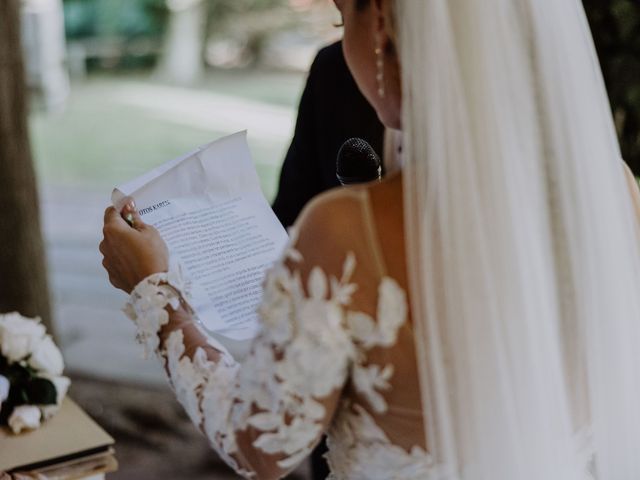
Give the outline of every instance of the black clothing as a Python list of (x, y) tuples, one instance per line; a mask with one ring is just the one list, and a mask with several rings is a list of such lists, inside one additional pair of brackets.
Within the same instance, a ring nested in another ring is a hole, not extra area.
[(341, 41), (320, 50), (312, 64), (300, 102), (294, 136), (281, 169), (278, 192), (272, 207), (282, 224), (287, 227), (292, 224), (307, 202), (317, 194), (339, 185), (336, 175), (336, 159), (339, 148), (349, 138), (358, 137), (367, 141), (378, 154), (382, 154), (384, 129), (375, 112), (360, 92), (344, 60)]

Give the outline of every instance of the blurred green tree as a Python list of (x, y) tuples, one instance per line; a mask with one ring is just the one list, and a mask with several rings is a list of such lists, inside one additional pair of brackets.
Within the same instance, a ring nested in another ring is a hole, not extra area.
[(638, 176), (640, 173), (640, 0), (583, 0), (599, 57), (620, 141), (623, 157)]
[(159, 51), (168, 13), (165, 7), (165, 0), (63, 0), (66, 35), (75, 53), (82, 52), (83, 59), (78, 61), (84, 61), (86, 66), (90, 68), (96, 67), (103, 68), (147, 67), (153, 64)]
[(65, 26), (67, 38), (72, 39), (101, 36), (130, 38), (138, 36), (160, 36), (164, 32), (167, 14), (165, 0), (64, 0)]

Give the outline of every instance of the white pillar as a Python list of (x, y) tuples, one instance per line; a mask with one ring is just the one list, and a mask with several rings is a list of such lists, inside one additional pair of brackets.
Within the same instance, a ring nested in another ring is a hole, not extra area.
[(22, 24), (22, 41), (24, 53), (27, 85), (30, 91), (35, 93), (47, 110), (55, 110), (63, 108), (69, 93), (69, 79), (66, 67), (64, 20), (62, 0), (22, 0), (21, 20)]
[(159, 76), (173, 83), (188, 85), (197, 80), (203, 74), (203, 51), (205, 38), (206, 16), (206, 3), (202, 0), (167, 0), (166, 4), (170, 13), (169, 21), (162, 55), (159, 67)]

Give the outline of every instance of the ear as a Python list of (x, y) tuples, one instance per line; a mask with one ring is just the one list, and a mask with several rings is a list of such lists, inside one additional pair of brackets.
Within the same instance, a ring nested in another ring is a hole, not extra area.
[(386, 8), (384, 4), (388, 3), (384, 0), (372, 0), (371, 5), (372, 10), (372, 14), (375, 19), (375, 33), (381, 35), (386, 33), (385, 29), (386, 29), (385, 25), (386, 21), (384, 13)]
[(393, 0), (372, 0), (371, 5), (375, 19), (375, 33), (381, 36), (382, 42), (385, 47), (387, 43), (396, 44), (395, 31)]

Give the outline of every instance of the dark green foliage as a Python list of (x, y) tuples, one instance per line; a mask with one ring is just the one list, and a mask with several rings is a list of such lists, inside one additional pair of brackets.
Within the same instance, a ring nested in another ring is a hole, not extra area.
[[(163, 44), (162, 39), (168, 24), (170, 12), (167, 6), (167, 0), (63, 0), (67, 40), (80, 42), (86, 49), (87, 65), (88, 69), (101, 68), (146, 68), (154, 65)], [(218, 37), (238, 39), (254, 57), (259, 57), (266, 38), (275, 31), (290, 23), (291, 11), (286, 0), (204, 0), (207, 11), (207, 37)]]
[(640, 0), (583, 0), (592, 31), (607, 88), (624, 158), (636, 174), (640, 174)]
[(64, 0), (65, 28), (67, 37), (71, 39), (94, 37), (117, 37), (132, 38), (142, 36), (161, 36), (163, 32), (167, 15), (165, 0)]
[[(64, 0), (65, 28), (68, 39), (73, 39), (104, 36), (111, 37), (161, 36), (164, 31), (169, 13), (166, 4), (166, 0)], [(256, 13), (278, 7), (287, 5), (286, 0), (206, 0), (211, 24), (220, 24), (229, 19), (229, 16)]]
[(51, 405), (56, 403), (57, 395), (56, 389), (53, 383), (47, 379), (36, 376), (36, 372), (27, 366), (20, 365), (19, 363), (8, 364), (4, 357), (0, 355), (0, 375), (5, 376), (9, 380), (10, 384), (9, 396), (2, 404), (0, 408), (0, 425), (5, 425), (14, 408), (21, 405)]
[(78, 42), (84, 46), (87, 68), (146, 68), (154, 65), (160, 48), (168, 14), (166, 7), (166, 0), (64, 0), (65, 29), (67, 38), (70, 42)]
[(56, 403), (57, 395), (56, 389), (53, 383), (47, 379), (37, 377), (33, 377), (26, 383), (24, 385), (23, 389), (25, 401), (30, 404), (45, 405), (52, 405)]

